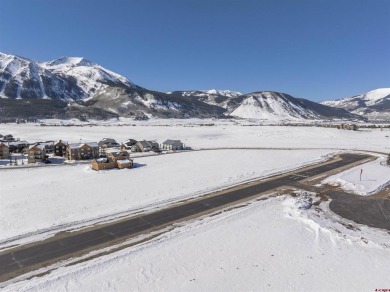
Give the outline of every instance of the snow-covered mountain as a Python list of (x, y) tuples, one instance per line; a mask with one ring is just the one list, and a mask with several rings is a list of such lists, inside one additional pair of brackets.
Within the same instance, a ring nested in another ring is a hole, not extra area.
[[(224, 109), (204, 103), (200, 101), (145, 89), (134, 84), (124, 77), (86, 59), (78, 57), (64, 57), (48, 62), (37, 62), (30, 59), (8, 54), (0, 53), (0, 119), (25, 118), (49, 118), (53, 117), (66, 118), (98, 118), (103, 119), (121, 116), (143, 118), (147, 116), (153, 116), (165, 118), (174, 117), (180, 118), (193, 117), (202, 117), (206, 118), (223, 116)], [(229, 94), (226, 90), (223, 94)]]
[(210, 95), (219, 95), (229, 97), (236, 97), (241, 95), (243, 94), (237, 91), (227, 90), (220, 90), (212, 89), (210, 90), (204, 90), (203, 92)]
[(226, 90), (213, 90), (174, 91), (168, 93), (173, 96), (184, 97), (197, 100), (205, 103), (223, 108), (226, 116), (230, 116), (248, 119), (254, 119), (271, 121), (275, 122), (282, 121), (293, 121), (313, 119), (330, 119), (334, 118), (343, 119), (350, 119), (359, 118), (358, 116), (351, 114), (345, 110), (337, 109), (306, 100), (295, 98), (287, 94), (269, 91), (257, 92), (246, 94), (238, 92)]
[(242, 100), (238, 106), (229, 113), (232, 116), (249, 119), (258, 119), (277, 122), (278, 121), (294, 121), (312, 119), (356, 118), (359, 117), (340, 109), (331, 108), (327, 106), (318, 104), (304, 99), (295, 98), (287, 94), (269, 91), (264, 91), (260, 92), (251, 93), (240, 96)]
[(167, 93), (174, 96), (187, 97), (192, 99), (196, 99), (205, 103), (212, 105), (218, 106), (228, 110), (236, 106), (238, 101), (239, 102), (242, 100), (238, 98), (243, 94), (237, 91), (225, 90), (220, 90), (212, 89), (210, 90), (203, 90), (181, 91), (177, 91), (169, 92)]
[[(180, 118), (191, 117), (218, 117), (223, 116), (224, 109), (206, 104), (200, 101), (149, 90), (139, 87), (122, 76), (84, 58), (76, 57), (64, 57), (48, 62), (37, 62), (30, 59), (12, 55), (0, 53), (0, 115), (5, 118), (61, 117), (65, 118), (70, 117), (109, 118), (121, 116), (136, 117), (154, 116), (159, 117), (176, 117)], [(223, 94), (229, 94), (226, 90)]]
[(84, 58), (76, 57), (64, 57), (48, 62), (37, 62), (27, 58), (0, 53), (0, 119), (25, 118), (74, 118), (96, 118), (105, 119), (120, 116), (142, 118), (149, 116), (164, 118), (188, 118), (193, 117), (204, 118), (235, 117), (273, 121), (329, 118), (356, 118), (356, 116), (344, 110), (315, 103), (307, 100), (294, 98), (286, 94), (268, 91), (243, 94), (239, 92), (227, 90), (209, 90), (175, 91), (168, 93), (159, 92), (139, 87), (122, 76)]
[(195, 99), (158, 92), (140, 88), (130, 89), (126, 89), (118, 87), (110, 87), (96, 93), (92, 98), (85, 102), (85, 105), (96, 108), (103, 108), (110, 112), (121, 116), (128, 117), (151, 116), (163, 118), (185, 118), (196, 117), (200, 118), (223, 117), (225, 110), (220, 107), (207, 104)]
[(333, 101), (326, 101), (321, 103), (324, 105), (345, 109), (355, 114), (358, 114), (368, 118), (371, 120), (390, 120), (390, 88), (381, 88), (359, 95), (345, 98)]
[(210, 90), (203, 90), (183, 91), (179, 91), (169, 92), (166, 94), (179, 94), (183, 96), (190, 96), (205, 97), (216, 96), (235, 97), (242, 95), (242, 93), (236, 91), (226, 90), (220, 90), (212, 89)]
[(49, 99), (78, 100), (91, 97), (97, 91), (103, 89), (109, 86), (135, 87), (135, 85), (122, 76), (106, 69), (83, 58), (69, 57), (65, 57), (49, 62), (38, 62), (19, 56), (0, 53), (0, 97), (4, 98), (19, 99)]
[(64, 78), (72, 77), (76, 80), (77, 86), (81, 88), (85, 94), (84, 98), (91, 98), (97, 90), (101, 90), (110, 86), (115, 86), (133, 88), (137, 86), (124, 77), (86, 59), (78, 57), (63, 57), (53, 61), (40, 63), (41, 66), (51, 72)]

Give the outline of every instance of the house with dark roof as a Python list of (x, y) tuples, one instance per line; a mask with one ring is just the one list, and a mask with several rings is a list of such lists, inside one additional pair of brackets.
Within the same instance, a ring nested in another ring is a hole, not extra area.
[(134, 139), (129, 139), (127, 140), (121, 144), (120, 149), (123, 150), (131, 150), (131, 149), (138, 141)]
[(98, 142), (98, 146), (101, 147), (111, 148), (112, 147), (117, 147), (121, 146), (115, 141), (117, 140), (110, 138), (103, 138), (102, 140)]
[(12, 153), (21, 153), (22, 151), (30, 146), (30, 143), (26, 141), (14, 141), (12, 142), (8, 142), (9, 152)]
[(54, 155), (57, 156), (64, 156), (66, 152), (66, 148), (68, 143), (66, 141), (62, 141), (61, 139), (57, 141), (53, 144), (54, 150)]
[(139, 141), (135, 144), (132, 146), (131, 151), (134, 152), (150, 152), (148, 151), (160, 152), (159, 144), (154, 140), (152, 141), (142, 140), (144, 141)]
[(180, 140), (173, 140), (169, 139), (165, 141), (161, 144), (161, 149), (164, 150), (182, 150), (186, 147), (185, 146)]
[(13, 136), (12, 134), (9, 134), (5, 135), (1, 137), (2, 141), (7, 142), (12, 142), (17, 140), (13, 137)]

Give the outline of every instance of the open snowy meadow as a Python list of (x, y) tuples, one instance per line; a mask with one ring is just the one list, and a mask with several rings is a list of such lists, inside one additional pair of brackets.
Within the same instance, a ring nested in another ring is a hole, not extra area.
[[(0, 133), (12, 133), (13, 135), (29, 142), (61, 139), (70, 142), (79, 142), (98, 141), (104, 137), (115, 138), (119, 143), (130, 138), (137, 139), (155, 139), (160, 143), (168, 139), (181, 139), (186, 145), (195, 149), (200, 148), (233, 147), (262, 147), (279, 148), (283, 147), (294, 148), (319, 148), (356, 149), (386, 152), (390, 152), (390, 128), (376, 129), (360, 129), (359, 131), (341, 130), (335, 128), (315, 127), (310, 125), (297, 127), (287, 126), (270, 126), (241, 121), (231, 121), (191, 119), (187, 120), (151, 120), (143, 122), (129, 121), (101, 124), (97, 126), (82, 126), (82, 123), (72, 123), (80, 126), (67, 127), (61, 126), (42, 126), (38, 124), (0, 124)], [(57, 125), (62, 123), (56, 122)]]
[[(144, 210), (148, 210), (255, 179), (265, 177), (321, 161), (346, 149), (387, 153), (390, 149), (390, 129), (350, 131), (332, 128), (243, 125), (235, 122), (192, 120), (188, 122), (160, 121), (137, 122), (132, 125), (108, 125), (78, 127), (44, 126), (37, 124), (0, 124), (0, 133), (13, 135), (29, 142), (61, 139), (69, 142), (98, 141), (106, 137), (113, 138), (120, 142), (129, 139), (155, 139), (160, 143), (167, 139), (180, 139), (188, 146), (199, 151), (135, 158), (136, 168), (132, 169), (95, 172), (86, 164), (12, 169), (0, 168), (0, 247), (29, 242), (51, 236), (60, 231), (102, 222)], [(385, 231), (352, 223), (333, 214), (328, 207), (329, 202), (323, 202), (317, 210), (302, 208), (305, 200), (316, 195), (299, 193), (296, 197), (285, 195), (270, 198), (264, 201), (253, 201), (244, 206), (210, 217), (205, 217), (187, 222), (147, 243), (134, 246), (93, 260), (68, 267), (62, 267), (46, 275), (7, 285), (4, 290), (37, 291), (94, 291), (98, 290), (199, 291), (269, 290), (322, 291), (336, 290), (373, 291), (377, 288), (389, 288), (390, 236)], [(369, 175), (360, 186), (356, 178), (356, 169), (347, 170), (322, 182), (337, 184), (362, 195), (367, 195), (390, 182), (389, 170), (377, 160), (363, 166)], [(348, 223), (357, 228), (347, 229)]]
[(0, 243), (15, 244), (10, 239), (26, 238), (64, 229), (80, 224), (84, 225), (121, 216), (145, 209), (165, 205), (186, 198), (193, 197), (249, 180), (270, 175), (322, 160), (331, 151), (323, 150), (297, 151), (277, 150), (218, 150), (213, 151), (201, 151), (135, 158), (137, 168), (123, 170), (115, 169), (98, 172), (91, 169), (89, 165), (78, 165), (0, 170), (2, 185), (0, 221)]

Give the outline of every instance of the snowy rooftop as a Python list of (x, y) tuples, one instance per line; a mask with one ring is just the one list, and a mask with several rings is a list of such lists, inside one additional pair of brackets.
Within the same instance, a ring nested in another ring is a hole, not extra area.
[(98, 147), (98, 143), (96, 142), (88, 142), (84, 143), (76, 143), (68, 144), (71, 149), (76, 149), (82, 147), (84, 145), (86, 145), (90, 147)]
[(60, 139), (61, 140), (54, 141), (56, 142), (53, 144), (57, 144), (62, 143), (66, 145), (67, 144), (69, 143), (66, 141), (64, 141)]
[(28, 144), (30, 143), (24, 140), (21, 141), (18, 141), (8, 142), (8, 145), (11, 146), (17, 146), (23, 144)]
[(132, 160), (130, 159), (120, 159), (122, 160), (117, 160), (117, 163), (120, 164), (126, 164), (132, 162)]
[(37, 144), (33, 145), (30, 145), (28, 149), (37, 148), (43, 150), (45, 149), (45, 145)]

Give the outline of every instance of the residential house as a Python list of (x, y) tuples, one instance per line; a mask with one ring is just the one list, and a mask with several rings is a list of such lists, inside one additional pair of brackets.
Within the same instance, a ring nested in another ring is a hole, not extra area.
[(97, 158), (99, 157), (99, 150), (98, 143), (94, 142), (89, 142), (87, 143), (78, 143), (68, 144), (66, 150), (66, 158), (69, 160), (84, 160), (88, 159)]
[(139, 141), (135, 144), (132, 146), (131, 151), (134, 152), (146, 152), (151, 151), (158, 152), (160, 151), (159, 146), (159, 144), (154, 140), (155, 141), (150, 141), (142, 140), (144, 141)]
[(109, 138), (103, 138), (99, 143), (98, 141), (99, 151), (99, 157), (106, 157), (106, 155), (107, 149), (112, 148), (119, 148), (120, 145), (113, 139)]
[(16, 140), (13, 136), (12, 134), (7, 134), (9, 135), (4, 135), (2, 138), (3, 141), (12, 142)]
[(45, 150), (47, 154), (55, 152), (54, 151), (54, 141), (46, 141), (42, 142), (36, 142), (35, 144), (43, 145), (45, 148)]
[(161, 144), (161, 149), (168, 150), (183, 150), (184, 148), (184, 144), (179, 140), (173, 140), (169, 139), (167, 140)]
[(9, 149), (8, 145), (7, 145), (4, 143), (0, 142), (0, 159), (8, 159), (9, 157)]
[(46, 153), (45, 146), (43, 145), (35, 144), (37, 145), (33, 145), (29, 146), (28, 151), (28, 163), (44, 162), (46, 159)]
[(92, 161), (91, 165), (92, 169), (97, 170), (103, 170), (115, 168), (123, 169), (124, 168), (132, 168), (133, 166), (133, 160), (129, 158), (129, 154), (125, 151), (120, 151), (116, 152), (114, 151), (108, 153), (106, 158), (102, 158)]
[(100, 170), (112, 169), (115, 168), (116, 163), (110, 159), (106, 158), (100, 158), (92, 161), (91, 165), (92, 169), (99, 171)]
[(127, 140), (121, 144), (120, 149), (123, 150), (131, 150), (131, 149), (138, 141), (133, 139), (129, 139)]
[(116, 167), (120, 169), (127, 168), (132, 168), (133, 166), (133, 161), (130, 157), (129, 153), (126, 151), (120, 151), (118, 152), (111, 152), (106, 156), (110, 159), (111, 159), (116, 162)]
[(57, 141), (53, 144), (54, 150), (54, 156), (64, 156), (66, 153), (66, 148), (68, 143), (66, 141), (62, 141), (61, 139)]
[(107, 153), (107, 158), (109, 158), (113, 160), (114, 161), (126, 159), (129, 159), (130, 156), (128, 152), (126, 151), (111, 151)]
[(8, 142), (9, 152), (12, 153), (19, 153), (23, 152), (24, 149), (29, 147), (30, 145), (30, 143), (26, 141), (14, 141), (12, 142)]
[(116, 142), (116, 140), (109, 138), (103, 138), (99, 143), (98, 141), (98, 146), (101, 147), (105, 147), (109, 148), (113, 147), (117, 147), (121, 146)]

